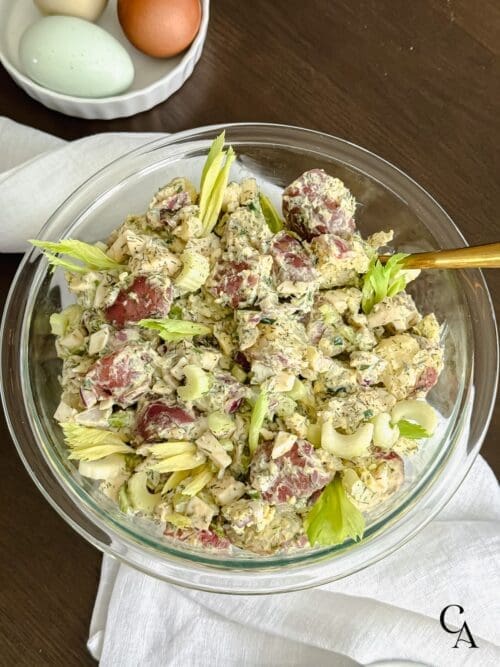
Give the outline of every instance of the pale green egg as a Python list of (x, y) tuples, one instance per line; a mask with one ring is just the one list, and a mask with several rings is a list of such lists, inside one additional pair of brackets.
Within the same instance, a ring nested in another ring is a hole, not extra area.
[(20, 40), (19, 56), (25, 72), (29, 77), (39, 84), (54, 91), (72, 96), (96, 98), (116, 95), (125, 91), (132, 83), (134, 76), (134, 66), (127, 52), (115, 38), (98, 26), (79, 18), (63, 16), (49, 16), (40, 20), (27, 29)]

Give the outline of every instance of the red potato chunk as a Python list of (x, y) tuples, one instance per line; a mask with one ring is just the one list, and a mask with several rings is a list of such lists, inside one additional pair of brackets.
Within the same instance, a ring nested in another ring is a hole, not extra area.
[(302, 238), (309, 240), (316, 236), (323, 234), (334, 234), (347, 238), (351, 236), (355, 229), (354, 215), (355, 207), (355, 202), (348, 190), (340, 180), (329, 175), (323, 169), (313, 169), (306, 172), (294, 181), (284, 190), (282, 204), (284, 217), (288, 227), (295, 232)]
[(141, 438), (148, 442), (152, 442), (171, 438), (175, 439), (180, 437), (182, 431), (194, 423), (195, 419), (193, 415), (183, 408), (177, 405), (173, 405), (168, 403), (163, 400), (156, 400), (149, 403), (138, 413), (136, 423), (136, 431)]
[(167, 227), (173, 229), (178, 225), (177, 215), (183, 208), (195, 204), (197, 197), (196, 189), (186, 178), (175, 178), (158, 191), (151, 202), (146, 215), (149, 225), (155, 229), (161, 229)]
[[(387, 495), (391, 495), (399, 489), (404, 480), (404, 461), (396, 452), (390, 451), (378, 450), (374, 452), (374, 456), (378, 461), (387, 463), (388, 469), (388, 474), (385, 474), (385, 491)], [(376, 480), (380, 480), (382, 475), (384, 474), (380, 468), (376, 468), (372, 473)]]
[(258, 272), (254, 271), (250, 261), (221, 261), (217, 266), (215, 270), (211, 281), (210, 292), (215, 296), (219, 298), (224, 305), (228, 305), (235, 309), (241, 307), (251, 306), (256, 301), (260, 279)]
[(340, 237), (333, 234), (328, 235), (321, 235), (314, 239), (312, 246), (314, 250), (320, 249), (319, 254), (329, 255), (333, 258), (341, 260), (346, 258), (352, 255), (352, 248)]
[(360, 490), (350, 498), (361, 511), (369, 511), (387, 501), (403, 484), (405, 477), (403, 460), (396, 452), (379, 449), (375, 449), (372, 455), (365, 459), (359, 459), (359, 466), (355, 469), (362, 483)]
[(183, 542), (193, 546), (203, 547), (204, 549), (219, 550), (226, 550), (230, 548), (231, 542), (225, 537), (220, 536), (210, 529), (202, 530), (166, 528), (164, 535), (171, 538), (171, 539)]
[(173, 297), (171, 285), (169, 283), (161, 286), (144, 276), (138, 276), (127, 290), (121, 290), (114, 303), (105, 310), (105, 318), (117, 328), (122, 328), (128, 323), (134, 323), (146, 318), (166, 316), (170, 309)]
[(88, 408), (102, 400), (113, 399), (113, 402), (123, 407), (131, 405), (150, 388), (154, 371), (151, 353), (143, 348), (135, 346), (129, 346), (100, 358), (85, 375), (81, 392), (82, 399)]
[(439, 375), (438, 371), (432, 367), (428, 367), (423, 371), (419, 377), (415, 386), (415, 391), (423, 391), (427, 392), (437, 383)]
[(248, 388), (239, 382), (228, 372), (217, 372), (212, 373), (212, 384), (209, 392), (194, 401), (194, 406), (200, 410), (206, 412), (223, 411), (230, 414), (236, 412), (239, 408), (244, 400), (250, 393)]
[(316, 279), (316, 271), (314, 267), (313, 261), (299, 241), (286, 231), (278, 233), (273, 239), (271, 247), (271, 255), (273, 256), (275, 271), (279, 282), (289, 281), (296, 282), (308, 282)]
[(250, 477), (252, 486), (261, 492), (263, 499), (273, 504), (286, 503), (292, 498), (301, 499), (307, 499), (315, 492), (324, 488), (331, 480), (334, 473), (325, 470), (321, 461), (316, 454), (313, 446), (307, 441), (298, 439), (291, 449), (280, 457), (273, 460), (271, 456), (272, 450), (272, 443), (264, 443), (257, 451), (251, 464)]
[(276, 506), (271, 506), (261, 501), (256, 501), (262, 505), (267, 517), (261, 516), (262, 521), (250, 519), (248, 523), (244, 521), (238, 524), (231, 521), (231, 516), (224, 529), (232, 543), (238, 547), (259, 554), (269, 554), (279, 552), (287, 552), (294, 551), (303, 547), (307, 544), (307, 538), (304, 534), (302, 520), (295, 512), (293, 507), (283, 504)]
[(164, 211), (169, 213), (173, 213), (178, 211), (183, 207), (191, 204), (191, 198), (188, 192), (184, 191), (179, 193), (174, 194), (168, 197), (162, 201), (160, 207), (160, 211)]
[(302, 323), (291, 318), (286, 319), (282, 318), (270, 324), (259, 324), (259, 336), (254, 344), (245, 351), (245, 357), (250, 361), (252, 370), (255, 374), (257, 366), (264, 366), (271, 370), (273, 374), (285, 369), (295, 373), (300, 373), (304, 366), (304, 342), (306, 338), (305, 328)]

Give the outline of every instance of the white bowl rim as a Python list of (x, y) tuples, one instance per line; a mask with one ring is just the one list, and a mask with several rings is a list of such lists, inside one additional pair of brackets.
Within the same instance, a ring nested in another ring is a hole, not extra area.
[(40, 85), (33, 81), (14, 66), (0, 45), (0, 61), (12, 78), (21, 82), (27, 87), (43, 95), (59, 100), (78, 104), (82, 106), (103, 106), (112, 102), (132, 100), (157, 89), (174, 79), (176, 75), (195, 55), (199, 46), (205, 39), (208, 27), (209, 15), (209, 0), (200, 0), (202, 8), (202, 16), (199, 30), (193, 41), (178, 64), (164, 76), (145, 87), (118, 95), (98, 98), (80, 97), (62, 94)]

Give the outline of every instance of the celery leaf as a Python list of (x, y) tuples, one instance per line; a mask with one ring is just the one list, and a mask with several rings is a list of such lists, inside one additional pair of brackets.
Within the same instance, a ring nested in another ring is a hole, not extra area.
[[(59, 266), (69, 271), (82, 273), (92, 270), (100, 271), (103, 270), (114, 270), (122, 268), (122, 265), (114, 260), (98, 247), (81, 241), (75, 240), (67, 239), (56, 243), (54, 242), (35, 240), (30, 240), (30, 243), (35, 246), (41, 248), (50, 264), (54, 267)], [(81, 266), (57, 255), (66, 255), (72, 259), (82, 262)]]
[(339, 476), (336, 476), (332, 482), (325, 488), (305, 518), (304, 525), (311, 546), (319, 545), (326, 546), (341, 544), (350, 538), (356, 540), (362, 539), (365, 528), (365, 521), (361, 512), (349, 499)]
[(369, 268), (363, 279), (362, 294), (362, 309), (365, 314), (369, 313), (375, 305), (384, 299), (389, 296), (393, 296), (405, 289), (407, 283), (406, 276), (403, 269), (403, 261), (409, 255), (402, 253), (398, 253), (391, 256), (384, 265), (379, 259), (373, 258), (370, 262)]
[(262, 193), (259, 193), (259, 200), (262, 212), (268, 226), (271, 232), (275, 234), (282, 230), (284, 226), (283, 221), (277, 211), (268, 197)]
[(175, 342), (195, 336), (211, 334), (211, 330), (208, 326), (194, 322), (177, 319), (170, 319), (146, 319), (140, 320), (138, 324), (143, 327), (157, 332), (162, 339), (169, 342)]
[(406, 420), (400, 420), (397, 424), (400, 434), (400, 436), (412, 439), (428, 438), (431, 434), (419, 424)]
[(250, 420), (248, 438), (249, 448), (252, 455), (257, 448), (261, 429), (268, 411), (268, 397), (266, 391), (261, 391), (253, 407)]

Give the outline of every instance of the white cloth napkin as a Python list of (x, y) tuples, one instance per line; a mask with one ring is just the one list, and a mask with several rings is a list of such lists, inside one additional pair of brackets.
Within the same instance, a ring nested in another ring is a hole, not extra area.
[[(307, 666), (341, 666), (387, 659), (406, 659), (437, 666), (470, 665), (500, 665), (500, 493), (495, 476), (482, 458), (478, 458), (463, 485), (441, 514), (409, 543), (382, 561), (341, 581), (308, 591), (261, 597), (220, 595), (187, 590), (160, 582), (105, 557), (99, 590), (90, 629), (89, 650), (106, 667), (148, 667), (213, 665), (219, 667)], [(462, 617), (450, 610), (449, 623), (462, 625), (464, 617), (479, 648), (473, 649), (462, 643), (453, 650), (458, 635), (447, 634), (438, 623), (441, 610), (449, 604), (460, 604), (466, 611)]]
[(150, 133), (118, 134), (99, 134), (69, 143), (63, 140), (14, 122), (9, 119), (0, 117), (0, 199), (2, 210), (0, 225), (0, 252), (23, 252), (28, 249), (27, 239), (34, 238), (56, 208), (80, 185), (97, 171), (118, 157), (163, 135)]
[[(481, 457), (446, 509), (415, 538), (388, 558), (344, 580), (309, 591), (262, 597), (218, 595), (186, 590), (154, 580), (105, 556), (90, 630), (89, 649), (103, 667), (232, 666), (343, 666), (389, 659), (404, 659), (435, 666), (462, 665), (500, 666), (500, 491), (493, 473)], [(33, 237), (52, 211), (74, 188), (98, 168), (125, 152), (159, 135), (148, 134), (108, 134), (89, 137), (70, 144), (0, 118), (0, 200), (3, 205), (0, 233), (0, 251), (24, 251), (26, 238)], [(438, 623), (442, 608), (455, 603), (466, 609), (463, 616), (450, 612), (449, 625), (461, 625), (465, 619), (479, 649), (469, 648), (464, 642), (455, 650), (456, 635), (446, 633)]]

